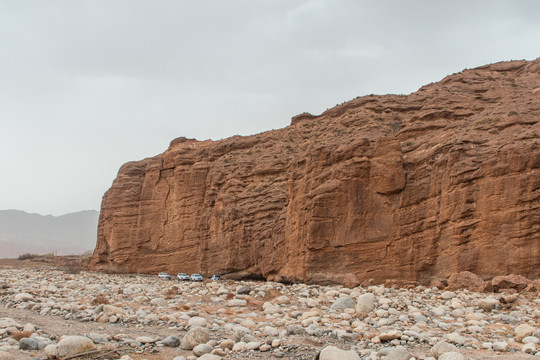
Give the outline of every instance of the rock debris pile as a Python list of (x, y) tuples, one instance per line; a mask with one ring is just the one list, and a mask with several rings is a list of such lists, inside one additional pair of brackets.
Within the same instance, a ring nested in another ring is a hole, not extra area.
[(54, 270), (0, 269), (0, 359), (66, 358), (83, 353), (95, 354), (93, 358), (152, 359), (314, 359), (361, 359), (382, 360), (484, 358), (504, 354), (520, 358), (540, 356), (540, 293), (534, 292), (479, 293), (467, 290), (448, 290), (418, 286), (405, 289), (376, 286), (347, 288), (339, 286), (223, 281), (200, 283), (169, 281), (147, 276), (101, 274), (84, 272), (70, 275)]

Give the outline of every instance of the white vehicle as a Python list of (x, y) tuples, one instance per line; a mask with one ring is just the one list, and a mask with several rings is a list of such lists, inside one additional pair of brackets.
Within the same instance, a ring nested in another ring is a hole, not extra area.
[(158, 274), (158, 277), (163, 279), (170, 280), (171, 278), (169, 274), (165, 272), (162, 272)]
[(202, 275), (198, 274), (192, 274), (191, 277), (191, 281), (198, 281), (202, 282), (203, 280), (203, 279)]
[(178, 273), (177, 275), (177, 279), (183, 281), (190, 281), (190, 276), (188, 274), (184, 273)]

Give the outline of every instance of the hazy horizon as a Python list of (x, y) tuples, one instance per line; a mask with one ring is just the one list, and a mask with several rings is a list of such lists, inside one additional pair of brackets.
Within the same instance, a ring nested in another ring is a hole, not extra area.
[(534, 59), (540, 56), (540, 23), (536, 18), (540, 10), (540, 2), (529, 0), (438, 3), (430, 1), (385, 1), (310, 0), (177, 2), (173, 0), (116, 2), (98, 0), (89, 2), (28, 0), (0, 3), (0, 45), (7, 56), (0, 57), (0, 109), (0, 157), (4, 175), (0, 180), (0, 208), (57, 216), (85, 209), (100, 210), (101, 198), (110, 186), (122, 164), (156, 155), (166, 150), (171, 140), (178, 137), (216, 140), (236, 135), (249, 135), (290, 125), (290, 117), (303, 112), (315, 114), (358, 96), (389, 93), (408, 94), (429, 83), (441, 80), (444, 76), (484, 64), (515, 59)]
[(37, 254), (55, 253), (61, 255), (81, 254), (95, 248), (97, 237), (97, 228), (99, 212), (95, 210), (85, 210), (58, 216), (44, 215), (11, 209), (9, 210), (0, 210), (0, 258), (13, 257), (28, 253)]

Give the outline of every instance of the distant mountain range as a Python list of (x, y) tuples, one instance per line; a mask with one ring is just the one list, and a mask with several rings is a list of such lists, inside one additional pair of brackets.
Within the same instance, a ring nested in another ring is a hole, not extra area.
[(58, 216), (33, 214), (18, 210), (0, 210), (0, 258), (11, 258), (27, 253), (36, 254), (55, 253), (59, 255), (65, 255), (80, 254), (86, 251), (93, 250), (96, 243), (99, 212), (92, 210), (87, 210)]

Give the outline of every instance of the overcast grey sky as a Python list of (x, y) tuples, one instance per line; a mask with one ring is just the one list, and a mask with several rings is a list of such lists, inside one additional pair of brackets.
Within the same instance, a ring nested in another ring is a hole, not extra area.
[(120, 166), (125, 162), (155, 155), (165, 150), (172, 139), (183, 136), (200, 139), (220, 139), (237, 134), (247, 135), (288, 125), (292, 116), (305, 111), (317, 114), (338, 103), (371, 93), (411, 93), (424, 84), (437, 81), (449, 74), (488, 63), (514, 59), (533, 59), (540, 56), (540, 1), (404, 1), (288, 0), (150, 1), (124, 0), (54, 1), (0, 0), (0, 209), (16, 208), (30, 212), (58, 215), (84, 209), (99, 209), (102, 195), (110, 186)]

